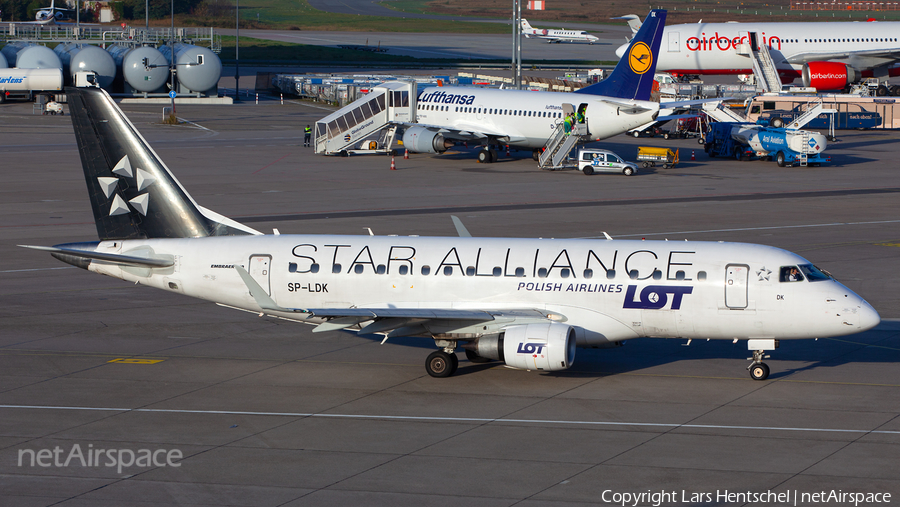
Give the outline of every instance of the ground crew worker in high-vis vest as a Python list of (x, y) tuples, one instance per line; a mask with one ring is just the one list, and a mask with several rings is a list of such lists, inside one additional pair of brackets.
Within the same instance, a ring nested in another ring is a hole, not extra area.
[(304, 130), (304, 146), (306, 147), (310, 147), (311, 133), (312, 130), (310, 125), (307, 125)]

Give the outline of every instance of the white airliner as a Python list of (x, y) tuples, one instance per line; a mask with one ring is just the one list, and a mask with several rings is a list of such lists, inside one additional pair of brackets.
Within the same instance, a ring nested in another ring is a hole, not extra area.
[(745, 340), (754, 357), (748, 369), (754, 379), (766, 379), (770, 369), (762, 361), (765, 350), (776, 349), (780, 340), (838, 336), (869, 330), (880, 322), (879, 315), (866, 301), (800, 256), (778, 248), (743, 243), (561, 239), (472, 238), (459, 224), (459, 237), (293, 235), (266, 235), (197, 205), (107, 93), (100, 88), (68, 88), (69, 106), (100, 241), (36, 247), (67, 263), (98, 273), (258, 314), (315, 324), (314, 332), (348, 330), (391, 337), (411, 336), (432, 339), (439, 349), (428, 356), (425, 369), (433, 377), (451, 376), (458, 366), (457, 350), (463, 349), (470, 362), (499, 361), (520, 370), (563, 371), (574, 365), (576, 347), (608, 348), (637, 337)]
[(564, 105), (568, 104), (575, 110), (584, 111), (588, 134), (585, 139), (601, 140), (627, 131), (654, 120), (659, 113), (659, 103), (650, 100), (657, 53), (665, 24), (666, 10), (653, 10), (630, 44), (628, 59), (622, 59), (607, 79), (571, 93), (438, 86), (421, 89), (417, 102), (417, 123), (404, 124), (403, 146), (413, 153), (441, 153), (458, 141), (478, 142), (485, 147), (479, 154), (480, 162), (493, 162), (498, 156), (491, 146), (504, 144), (533, 149), (535, 160), (564, 116)]
[[(764, 43), (768, 48), (782, 81), (787, 84), (800, 76), (804, 85), (823, 90), (839, 90), (862, 77), (873, 77), (885, 78), (900, 75), (900, 22), (799, 22), (743, 23), (731, 22), (684, 24), (665, 27), (664, 40), (658, 58), (657, 71), (679, 74), (749, 74), (753, 72), (749, 56), (738, 53), (738, 48), (750, 42), (750, 33), (756, 33), (756, 47)], [(627, 44), (617, 49), (620, 59), (625, 53)], [(880, 93), (886, 94), (888, 90), (885, 86)], [(900, 93), (900, 88), (895, 88), (894, 93)]]
[(560, 29), (536, 29), (532, 27), (526, 19), (522, 19), (521, 24), (522, 34), (527, 38), (533, 38), (546, 39), (548, 43), (575, 42), (585, 42), (592, 44), (600, 39), (592, 35), (585, 31)]

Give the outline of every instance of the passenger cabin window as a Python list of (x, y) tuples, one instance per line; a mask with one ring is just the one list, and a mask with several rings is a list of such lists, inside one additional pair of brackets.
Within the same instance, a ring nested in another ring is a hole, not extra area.
[(797, 282), (805, 280), (797, 266), (787, 266), (781, 267), (780, 274), (780, 282)]

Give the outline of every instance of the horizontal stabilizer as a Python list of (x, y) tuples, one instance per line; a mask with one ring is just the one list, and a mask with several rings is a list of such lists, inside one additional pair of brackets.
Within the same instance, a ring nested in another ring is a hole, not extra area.
[(156, 268), (162, 268), (169, 267), (174, 265), (174, 257), (158, 259), (131, 256), (125, 255), (105, 253), (67, 248), (24, 245), (17, 245), (21, 247), (77, 257), (114, 263), (123, 265)]

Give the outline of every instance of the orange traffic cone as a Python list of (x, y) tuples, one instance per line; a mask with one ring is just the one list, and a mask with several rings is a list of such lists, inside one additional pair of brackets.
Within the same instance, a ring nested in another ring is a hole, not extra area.
[(409, 159), (409, 154), (408, 149), (406, 149), (404, 155), (404, 159)]
[(694, 161), (696, 160), (695, 154), (695, 151), (693, 150), (692, 149), (691, 160)]
[(396, 170), (395, 159), (393, 155), (392, 154), (391, 161), (391, 165), (390, 170)]

